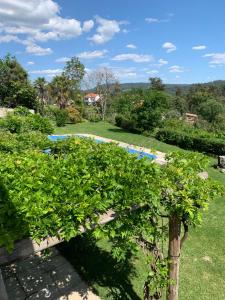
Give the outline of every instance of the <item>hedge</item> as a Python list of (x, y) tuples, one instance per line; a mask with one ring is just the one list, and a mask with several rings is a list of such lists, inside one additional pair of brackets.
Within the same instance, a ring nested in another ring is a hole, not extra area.
[(156, 138), (160, 140), (161, 141), (171, 144), (176, 145), (182, 148), (190, 150), (195, 150), (200, 152), (218, 155), (224, 155), (225, 153), (225, 141), (224, 139), (213, 137), (215, 136), (209, 137), (200, 136), (195, 132), (196, 133), (191, 132), (187, 132), (171, 129), (167, 129), (163, 128), (165, 129), (159, 129), (159, 130), (156, 134)]

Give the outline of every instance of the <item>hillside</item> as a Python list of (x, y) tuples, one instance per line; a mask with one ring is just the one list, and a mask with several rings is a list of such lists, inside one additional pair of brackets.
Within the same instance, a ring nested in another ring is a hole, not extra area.
[[(165, 84), (166, 89), (165, 87), (166, 92), (170, 93), (171, 94), (175, 94), (176, 88), (180, 88), (184, 93), (192, 86), (197, 84)], [(121, 90), (129, 90), (133, 88), (147, 88), (149, 87), (149, 83), (147, 82), (138, 82), (136, 83), (124, 83), (120, 84), (121, 88)], [(220, 87), (223, 86), (225, 87), (225, 80), (217, 80), (219, 81), (215, 81), (204, 83), (200, 83), (203, 85), (208, 85), (206, 86), (212, 85)]]

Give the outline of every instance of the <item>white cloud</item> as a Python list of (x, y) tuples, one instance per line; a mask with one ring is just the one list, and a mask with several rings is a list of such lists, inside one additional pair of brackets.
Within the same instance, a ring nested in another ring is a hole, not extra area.
[(183, 67), (176, 65), (169, 67), (169, 72), (172, 73), (180, 73), (184, 72), (184, 71)]
[(198, 46), (194, 46), (193, 45), (192, 50), (205, 50), (207, 47), (204, 45), (196, 45)]
[(136, 45), (132, 44), (127, 44), (126, 47), (132, 49), (136, 49), (138, 47)]
[(115, 34), (119, 33), (121, 31), (120, 26), (121, 25), (126, 25), (126, 23), (122, 21), (121, 22), (114, 20), (110, 20), (102, 18), (98, 16), (96, 16), (96, 22), (98, 25), (97, 29), (97, 33), (92, 36), (89, 40), (96, 44), (103, 44), (107, 42), (113, 38)]
[(83, 24), (83, 28), (82, 28), (84, 32), (89, 32), (94, 26), (94, 21), (92, 20), (87, 20), (89, 21), (85, 21)]
[(147, 71), (146, 73), (152, 75), (158, 74), (160, 72), (157, 70), (149, 70), (151, 71)]
[(165, 42), (162, 46), (163, 49), (166, 49), (166, 52), (169, 53), (177, 50), (177, 48), (173, 43), (169, 42)]
[(8, 35), (9, 34), (5, 35), (0, 35), (0, 43), (4, 43), (15, 42), (20, 42), (20, 40), (17, 36), (13, 35)]
[(26, 52), (33, 55), (39, 56), (43, 56), (48, 55), (52, 53), (52, 49), (50, 48), (43, 48), (33, 43), (29, 43), (26, 47)]
[(60, 63), (64, 63), (70, 60), (70, 58), (68, 57), (61, 57), (57, 59), (56, 58), (55, 62)]
[(119, 61), (123, 61), (130, 60), (137, 63), (149, 62), (153, 60), (153, 56), (149, 55), (142, 55), (136, 54), (129, 53), (125, 54), (121, 54), (117, 55), (116, 56), (112, 58), (112, 60)]
[(109, 68), (112, 70), (116, 78), (123, 80), (126, 79), (136, 78), (137, 76), (136, 69), (132, 67), (130, 68), (113, 67)]
[(43, 70), (35, 70), (28, 72), (31, 74), (42, 75), (46, 75), (50, 77), (55, 76), (62, 73), (63, 70), (61, 69), (45, 69)]
[(161, 21), (157, 18), (145, 18), (145, 21), (148, 23), (158, 23)]
[(107, 50), (96, 50), (94, 51), (86, 51), (79, 54), (77, 56), (82, 59), (88, 59), (103, 58), (107, 52)]
[(163, 59), (159, 59), (158, 62), (160, 66), (167, 65), (168, 63), (168, 61)]
[(45, 42), (49, 40), (55, 40), (75, 38), (81, 35), (82, 33), (87, 32), (94, 26), (94, 22), (91, 20), (84, 21), (83, 25), (80, 21), (73, 18), (64, 18), (60, 16), (61, 11), (59, 5), (53, 0), (31, 0), (27, 1), (15, 0), (0, 0), (0, 31), (4, 37), (1, 42), (7, 42), (12, 41), (20, 43), (28, 41), (35, 43), (38, 41)]
[(225, 63), (225, 53), (212, 53), (208, 54), (205, 54), (203, 57), (209, 58), (208, 57), (211, 59), (209, 63), (213, 66), (214, 65), (224, 65)]
[(27, 65), (33, 65), (36, 64), (32, 61), (29, 61), (28, 60)]

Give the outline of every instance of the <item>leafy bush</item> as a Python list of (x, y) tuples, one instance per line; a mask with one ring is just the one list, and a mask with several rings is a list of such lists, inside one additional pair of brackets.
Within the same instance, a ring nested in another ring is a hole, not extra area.
[(128, 131), (131, 132), (135, 133), (139, 133), (141, 132), (140, 130), (136, 128), (136, 124), (134, 120), (125, 119), (123, 116), (116, 116), (115, 118), (115, 122), (116, 126), (123, 128), (123, 129)]
[(41, 117), (40, 115), (36, 114), (31, 114), (27, 116), (22, 116), (10, 114), (4, 118), (0, 120), (0, 128), (8, 131), (12, 133), (15, 133), (19, 134), (23, 132), (34, 131), (39, 131), (46, 134), (50, 134), (53, 133), (53, 127), (49, 119)]
[(54, 112), (56, 125), (59, 127), (61, 127), (65, 126), (68, 119), (68, 113), (65, 109), (61, 109), (57, 108)]
[(91, 106), (85, 106), (85, 108), (84, 112), (83, 117), (91, 122), (97, 122), (101, 120), (101, 119), (95, 107)]
[(164, 128), (163, 129), (159, 129), (156, 135), (156, 138), (164, 142), (171, 144), (176, 145), (182, 148), (187, 149), (218, 155), (225, 155), (225, 143), (224, 139), (216, 137), (215, 134), (211, 134), (208, 132), (198, 131), (194, 131), (186, 132), (178, 129)]
[(14, 111), (14, 115), (24, 116), (28, 116), (32, 114), (31, 113), (28, 108), (21, 106), (19, 106), (15, 108)]
[(25, 151), (29, 149), (38, 149), (42, 150), (48, 148), (52, 145), (50, 141), (45, 134), (43, 134), (40, 132), (25, 132), (21, 134), (13, 134), (7, 131), (0, 131), (0, 152), (10, 153), (19, 152)]
[(79, 111), (74, 107), (72, 106), (70, 106), (66, 108), (67, 114), (68, 112), (68, 117), (70, 122), (76, 124), (76, 123), (80, 123), (82, 120), (82, 118)]

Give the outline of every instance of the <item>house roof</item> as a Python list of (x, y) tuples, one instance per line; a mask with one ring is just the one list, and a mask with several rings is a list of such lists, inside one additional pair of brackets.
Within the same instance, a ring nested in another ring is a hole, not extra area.
[(88, 98), (90, 97), (91, 98), (95, 98), (95, 97), (100, 95), (93, 93), (89, 93), (84, 96)]

